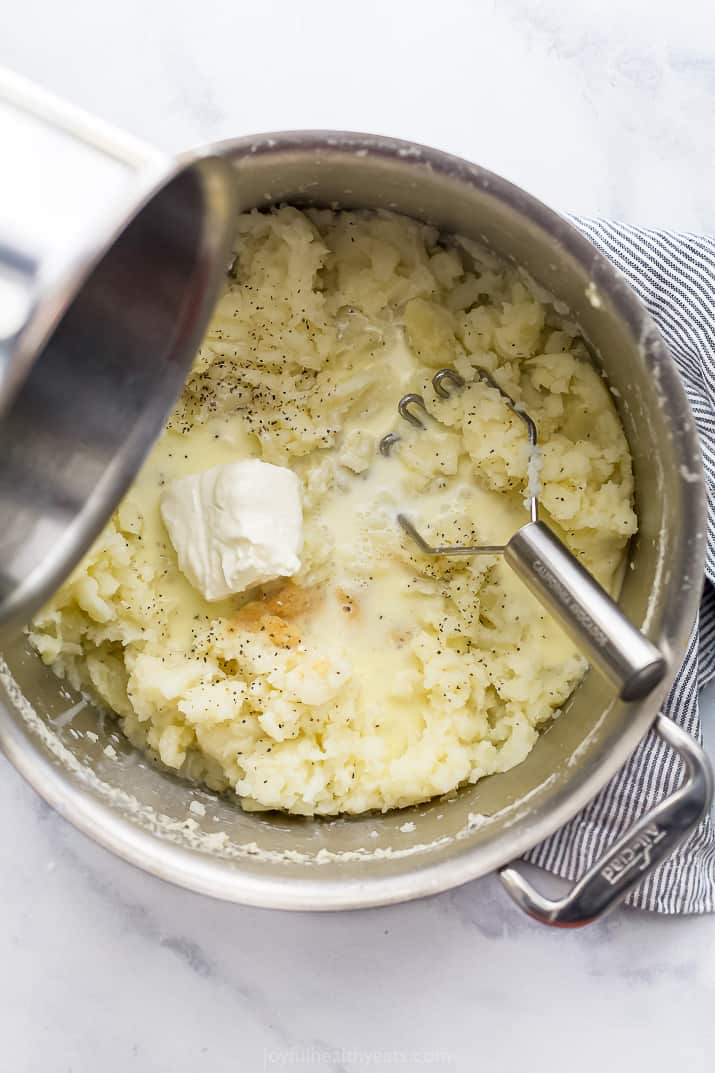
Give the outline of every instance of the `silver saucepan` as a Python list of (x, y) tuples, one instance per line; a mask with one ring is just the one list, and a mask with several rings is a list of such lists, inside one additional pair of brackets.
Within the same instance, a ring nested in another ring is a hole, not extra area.
[[(705, 545), (705, 493), (695, 427), (677, 372), (657, 329), (624, 279), (571, 224), (516, 187), (474, 164), (410, 143), (356, 134), (312, 132), (269, 135), (220, 143), (193, 157), (220, 156), (233, 163), (241, 210), (284, 202), (392, 209), (477, 240), (519, 264), (570, 308), (613, 390), (634, 459), (639, 534), (631, 546), (620, 603), (629, 616), (667, 656), (669, 675), (644, 702), (619, 702), (603, 679), (590, 672), (522, 765), (439, 800), (390, 814), (326, 820), (243, 813), (235, 802), (200, 789), (150, 765), (93, 706), (64, 688), (19, 637), (6, 647), (0, 680), (0, 742), (8, 758), (46, 800), (87, 834), (128, 861), (190, 889), (245, 904), (286, 909), (337, 909), (392, 903), (434, 893), (497, 869), (508, 891), (531, 916), (559, 926), (586, 923), (608, 910), (665, 858), (707, 812), (713, 792), (710, 765), (697, 744), (658, 710), (684, 652), (699, 605)], [(517, 862), (519, 857), (574, 816), (619, 769), (652, 727), (682, 760), (683, 783), (675, 793), (652, 809), (561, 899), (551, 902), (532, 887)]]

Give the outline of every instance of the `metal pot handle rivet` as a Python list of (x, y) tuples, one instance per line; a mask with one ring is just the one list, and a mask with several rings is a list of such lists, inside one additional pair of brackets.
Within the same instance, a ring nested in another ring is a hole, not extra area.
[(593, 922), (614, 908), (674, 851), (676, 847), (701, 821), (710, 810), (713, 794), (713, 774), (709, 758), (695, 740), (666, 716), (659, 714), (654, 727), (662, 739), (679, 754), (685, 764), (685, 779), (677, 790), (646, 813), (585, 873), (565, 896), (557, 900), (548, 899), (536, 890), (527, 879), (518, 860), (498, 870), (501, 881), (516, 904), (535, 920), (557, 927), (577, 927)]

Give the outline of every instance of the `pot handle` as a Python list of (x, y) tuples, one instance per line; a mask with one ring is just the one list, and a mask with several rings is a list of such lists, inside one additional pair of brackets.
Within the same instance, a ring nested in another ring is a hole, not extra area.
[(685, 779), (677, 790), (646, 813), (584, 874), (562, 899), (551, 900), (539, 893), (525, 877), (518, 861), (502, 867), (498, 874), (507, 891), (520, 908), (539, 922), (558, 927), (577, 927), (593, 922), (614, 908), (651, 872), (674, 851), (676, 847), (700, 822), (710, 809), (713, 795), (713, 772), (707, 755), (691, 736), (663, 714), (658, 714), (654, 727), (662, 739), (679, 754), (685, 765)]

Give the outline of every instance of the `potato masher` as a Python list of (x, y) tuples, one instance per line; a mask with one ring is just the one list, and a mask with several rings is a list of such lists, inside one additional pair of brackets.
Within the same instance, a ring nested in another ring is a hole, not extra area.
[[(629, 620), (610, 596), (544, 522), (539, 520), (539, 505), (537, 488), (529, 488), (527, 498), (530, 521), (518, 529), (505, 545), (431, 546), (403, 513), (396, 516), (400, 526), (426, 555), (437, 556), (502, 555), (544, 607), (548, 609), (587, 657), (617, 687), (620, 698), (626, 701), (640, 700), (654, 689), (666, 672), (666, 658)], [(537, 447), (536, 424), (520, 403), (516, 403), (484, 368), (475, 367), (475, 376), (497, 390), (508, 406), (526, 426), (533, 459)], [(413, 426), (425, 430), (426, 425), (415, 409), (428, 413), (423, 396), (409, 392), (398, 401), (398, 414)], [(440, 398), (449, 398), (449, 385), (460, 390), (467, 383), (456, 371), (443, 367), (432, 378), (433, 389)], [(392, 431), (380, 440), (379, 451), (387, 457), (401, 437)]]

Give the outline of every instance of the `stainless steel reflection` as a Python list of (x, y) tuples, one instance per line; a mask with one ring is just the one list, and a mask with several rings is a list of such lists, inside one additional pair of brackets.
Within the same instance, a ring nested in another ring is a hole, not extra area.
[[(588, 674), (561, 714), (520, 766), (442, 799), (398, 813), (323, 821), (243, 812), (231, 801), (200, 791), (205, 816), (188, 814), (188, 803), (197, 791), (168, 773), (155, 770), (120, 738), (115, 739), (116, 761), (103, 754), (111, 729), (90, 705), (78, 712), (70, 729), (59, 720), (55, 735), (74, 757), (71, 766), (57, 756), (56, 738), (48, 739), (29, 718), (26, 699), (49, 727), (72, 702), (19, 638), (4, 652), (15, 681), (0, 692), (0, 738), (8, 757), (48, 801), (85, 832), (126, 859), (162, 877), (198, 891), (248, 904), (295, 909), (331, 909), (389, 903), (432, 893), (507, 865), (571, 818), (614, 775), (656, 719), (660, 703), (685, 648), (699, 604), (705, 544), (704, 486), (693, 421), (677, 373), (658, 332), (626, 282), (572, 225), (517, 188), (481, 168), (423, 147), (392, 140), (352, 134), (300, 133), (241, 139), (210, 148), (233, 163), (242, 209), (285, 202), (395, 209), (487, 244), (518, 263), (571, 308), (614, 390), (634, 460), (640, 532), (631, 549), (620, 601), (623, 610), (668, 659), (668, 674), (648, 698), (636, 704), (615, 699), (600, 675)], [(706, 761), (694, 745), (695, 763), (703, 773), (698, 805), (688, 811), (693, 823), (709, 793)], [(198, 835), (219, 835), (211, 844), (196, 844)]]
[(0, 436), (0, 635), (21, 624), (48, 595), (86, 549), (133, 476), (165, 420), (183, 382), (223, 276), (235, 212), (235, 191), (231, 171), (224, 161), (208, 159), (180, 164), (93, 120), (17, 78), (0, 73)]

